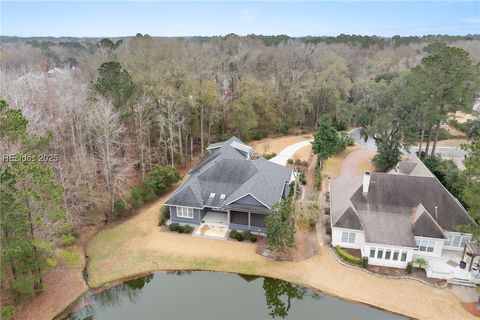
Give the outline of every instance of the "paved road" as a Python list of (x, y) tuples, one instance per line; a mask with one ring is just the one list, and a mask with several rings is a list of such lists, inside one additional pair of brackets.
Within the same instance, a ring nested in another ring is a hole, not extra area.
[(282, 165), (286, 165), (288, 160), (288, 159), (292, 158), (295, 153), (302, 148), (307, 146), (314, 140), (304, 140), (306, 141), (301, 141), (291, 145), (285, 148), (276, 156), (270, 159), (269, 161)]
[[(440, 156), (443, 158), (452, 159), (463, 160), (466, 154), (465, 151), (458, 147), (437, 147), (435, 154)], [(360, 128), (356, 128), (349, 132), (349, 135), (359, 144), (363, 146), (368, 149), (376, 151), (377, 149), (374, 138), (369, 137), (366, 142), (365, 139), (360, 136)], [(410, 147), (410, 153), (418, 151), (418, 147)], [(407, 150), (403, 150), (402, 153), (408, 154)]]

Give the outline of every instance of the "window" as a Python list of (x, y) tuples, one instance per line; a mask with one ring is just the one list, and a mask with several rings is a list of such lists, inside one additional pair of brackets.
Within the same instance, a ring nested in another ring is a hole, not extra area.
[(193, 212), (193, 208), (187, 207), (177, 207), (177, 217), (188, 218), (193, 219), (194, 217)]
[(215, 193), (210, 193), (209, 198), (214, 198), (215, 197)]
[(385, 258), (386, 260), (390, 260), (391, 256), (391, 250), (389, 249), (387, 249), (385, 254)]
[(445, 241), (445, 246), (456, 247), (462, 247), (468, 242), (471, 240), (471, 236), (469, 235), (447, 235), (447, 239)]
[(370, 252), (369, 256), (370, 258), (374, 258), (375, 256), (375, 248), (370, 248)]
[(398, 261), (399, 255), (399, 251), (395, 250), (397, 251), (394, 251), (393, 255), (393, 259), (394, 261)]
[(377, 252), (377, 259), (382, 259), (383, 257), (383, 249), (379, 248)]
[(340, 240), (344, 243), (355, 243), (355, 239), (356, 233), (352, 232), (348, 232), (344, 231), (343, 233), (342, 231), (342, 240)]
[(471, 240), (470, 236), (463, 236), (461, 241), (460, 246), (462, 247), (466, 246), (464, 245)]
[(420, 240), (416, 240), (416, 246), (415, 250), (417, 251), (426, 252), (433, 252), (435, 247), (435, 241)]
[(447, 235), (447, 239), (445, 241), (445, 246), (451, 246), (453, 236), (451, 235)]
[(404, 262), (406, 261), (407, 257), (407, 252), (403, 251), (401, 257), (401, 261)]

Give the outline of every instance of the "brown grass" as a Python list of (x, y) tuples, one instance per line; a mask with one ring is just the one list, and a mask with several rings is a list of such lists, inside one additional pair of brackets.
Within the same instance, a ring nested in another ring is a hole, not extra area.
[(254, 141), (250, 143), (254, 148), (256, 152), (260, 154), (271, 153), (278, 153), (286, 147), (292, 144), (312, 138), (312, 134), (305, 134), (301, 135), (281, 136), (283, 137), (265, 139), (257, 141)]
[(322, 176), (328, 176), (332, 178), (335, 178), (340, 175), (341, 170), (343, 162), (345, 159), (350, 153), (355, 151), (361, 148), (358, 144), (353, 146), (349, 147), (344, 151), (327, 159), (323, 165), (322, 172)]
[(309, 161), (312, 155), (312, 146), (310, 145), (305, 147), (304, 147), (297, 151), (293, 156), (293, 160)]

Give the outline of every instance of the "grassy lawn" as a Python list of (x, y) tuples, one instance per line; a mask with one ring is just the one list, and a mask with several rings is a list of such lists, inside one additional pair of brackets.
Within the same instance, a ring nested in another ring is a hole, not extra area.
[(358, 167), (358, 171), (359, 175), (363, 175), (366, 171), (370, 171), (371, 173), (375, 169), (372, 163), (373, 154), (370, 156), (369, 156), (359, 159)]
[(298, 159), (302, 161), (308, 161), (310, 158), (312, 154), (312, 146), (310, 145), (305, 147), (304, 147), (297, 151), (293, 156), (293, 160), (297, 160)]
[(310, 139), (313, 137), (312, 134), (305, 134), (301, 135), (284, 136), (276, 138), (267, 139), (256, 141), (250, 143), (254, 148), (256, 152), (260, 154), (271, 153), (278, 153), (288, 146), (296, 143), (302, 141)]
[(358, 144), (350, 147), (349, 146), (346, 150), (327, 159), (323, 165), (322, 172), (322, 176), (328, 176), (332, 178), (337, 178), (340, 174), (343, 162), (348, 155), (352, 152), (360, 149), (361, 148)]

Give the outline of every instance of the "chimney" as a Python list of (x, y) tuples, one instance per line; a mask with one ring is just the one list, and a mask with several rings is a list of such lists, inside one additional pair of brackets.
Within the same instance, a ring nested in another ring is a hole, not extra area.
[(435, 213), (435, 220), (438, 221), (438, 206), (436, 206), (434, 207)]
[(371, 177), (371, 173), (368, 171), (366, 171), (364, 175), (363, 182), (363, 193), (368, 193), (369, 189), (370, 181)]

